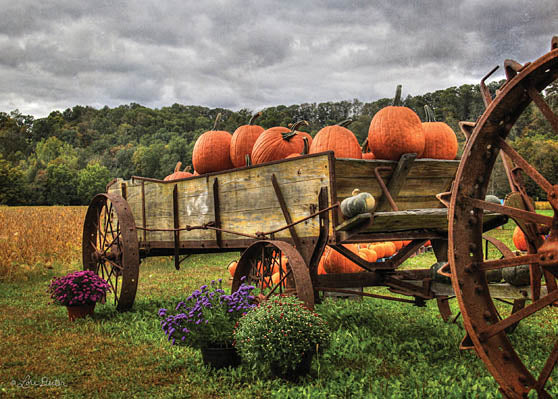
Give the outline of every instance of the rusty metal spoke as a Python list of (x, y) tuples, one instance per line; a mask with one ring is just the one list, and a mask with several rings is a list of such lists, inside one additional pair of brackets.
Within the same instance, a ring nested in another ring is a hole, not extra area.
[(498, 143), (501, 149), (514, 163), (518, 167), (522, 169), (525, 174), (526, 174), (536, 183), (547, 193), (549, 194), (553, 192), (553, 187), (544, 176), (543, 176), (534, 168), (502, 138), (500, 136), (498, 139)]
[(533, 101), (547, 120), (551, 125), (555, 132), (558, 133), (558, 118), (546, 102), (543, 97), (532, 85), (527, 88), (527, 92), (529, 96)]
[(479, 337), (480, 341), (485, 341), (491, 337), (505, 331), (509, 327), (531, 315), (537, 312), (556, 301), (558, 298), (558, 290), (556, 290), (528, 306), (514, 313), (507, 318), (488, 327), (480, 332)]
[(544, 225), (552, 225), (554, 218), (517, 208), (500, 205), (482, 200), (466, 196), (462, 197), (463, 202), (473, 207), (510, 216), (511, 218)]
[(496, 260), (488, 260), (480, 262), (475, 262), (471, 263), (471, 270), (475, 270), (485, 271), (505, 268), (513, 266), (517, 266), (527, 264), (532, 264), (538, 262), (540, 258), (540, 254), (531, 254), (527, 255), (522, 255), (511, 258), (504, 258)]
[(281, 288), (285, 279), (290, 275), (292, 271), (290, 269), (280, 280), (271, 290), (266, 296), (266, 300), (267, 299), (275, 292), (278, 287), (280, 287), (280, 291), (281, 293)]
[(106, 247), (103, 251), (102, 254), (102, 256), (106, 255), (107, 252), (112, 246), (120, 237), (121, 236), (121, 232), (119, 230), (117, 234), (113, 239)]
[(535, 386), (536, 391), (540, 394), (547, 382), (558, 360), (558, 339), (553, 348), (551, 353), (546, 362), (540, 374)]

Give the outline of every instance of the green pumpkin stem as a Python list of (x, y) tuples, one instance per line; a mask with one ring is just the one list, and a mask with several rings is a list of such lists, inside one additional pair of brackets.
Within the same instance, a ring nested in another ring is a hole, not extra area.
[(252, 163), (250, 154), (246, 154), (245, 156), (245, 160), (246, 166), (252, 166)]
[(300, 120), (302, 121), (298, 121), (290, 126), (291, 130), (291, 131), (283, 133), (281, 133), (283, 139), (288, 141), (289, 140), (297, 134), (296, 130), (299, 126), (304, 125), (308, 126), (310, 124), (305, 120)]
[(254, 121), (259, 117), (262, 115), (262, 111), (258, 111), (260, 112), (255, 113), (250, 119), (248, 124), (251, 125), (253, 125)]
[(429, 122), (436, 122), (434, 112), (430, 106), (426, 104), (424, 107), (426, 117), (426, 121)]
[(304, 142), (303, 153), (302, 151), (301, 155), (307, 155), (309, 151), (309, 142), (307, 137), (303, 137), (303, 144)]
[(218, 113), (215, 119), (214, 125), (212, 130), (215, 131), (217, 130), (217, 126), (220, 120), (222, 115), (220, 114), (222, 113)]
[(352, 119), (347, 119), (342, 121), (336, 124), (339, 126), (347, 128), (353, 121)]
[(401, 99), (402, 85), (397, 85), (396, 92), (393, 102), (392, 106), (401, 106), (402, 104)]

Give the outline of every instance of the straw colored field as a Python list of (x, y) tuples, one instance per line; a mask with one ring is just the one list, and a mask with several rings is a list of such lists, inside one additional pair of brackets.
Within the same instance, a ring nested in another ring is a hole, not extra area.
[(10, 280), (15, 278), (24, 277), (30, 272), (40, 271), (56, 262), (70, 265), (80, 261), (83, 222), (87, 207), (72, 207), (46, 206), (44, 207), (0, 207), (0, 266), (0, 280)]

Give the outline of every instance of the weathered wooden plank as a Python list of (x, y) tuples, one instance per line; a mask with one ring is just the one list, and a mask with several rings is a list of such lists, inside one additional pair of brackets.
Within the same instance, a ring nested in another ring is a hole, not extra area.
[[(220, 222), (223, 229), (250, 234), (274, 230), (287, 225), (271, 182), (271, 176), (275, 174), (293, 220), (298, 220), (315, 212), (320, 188), (324, 186), (330, 188), (328, 154), (249, 168), (238, 169), (216, 174), (174, 182), (170, 184), (157, 181), (145, 181), (143, 186), (146, 206), (146, 229), (174, 229), (172, 210), (172, 187), (177, 184), (181, 227), (189, 226), (199, 226), (215, 220), (213, 186), (215, 179), (219, 178), (219, 187), (218, 191)], [(138, 226), (142, 226), (142, 200), (140, 178), (130, 180), (128, 187), (128, 201)], [(215, 230), (196, 230), (181, 232), (181, 241), (215, 241)], [(318, 235), (319, 225), (317, 217), (294, 226), (300, 237), (312, 237)], [(146, 241), (173, 241), (173, 233), (166, 231), (146, 231)], [(222, 240), (232, 240), (242, 238), (235, 234), (222, 233)], [(286, 230), (276, 234), (277, 238), (291, 236)], [(143, 232), (137, 235), (142, 239)]]
[[(491, 297), (493, 298), (508, 299), (531, 299), (531, 293), (530, 286), (513, 286), (506, 283), (488, 284)], [(439, 296), (455, 296), (452, 285), (433, 281), (431, 287), (432, 292)], [(416, 285), (421, 286), (423, 282), (418, 282), (415, 280), (406, 280), (406, 282)], [(541, 288), (541, 296), (545, 296), (547, 293), (546, 285)]]

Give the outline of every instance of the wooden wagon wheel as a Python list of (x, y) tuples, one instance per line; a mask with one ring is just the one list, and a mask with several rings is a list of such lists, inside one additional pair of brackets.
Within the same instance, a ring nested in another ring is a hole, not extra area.
[(242, 282), (254, 285), (260, 294), (267, 298), (274, 294), (294, 295), (304, 302), (309, 309), (314, 309), (314, 293), (308, 268), (299, 252), (290, 244), (280, 241), (264, 240), (252, 244), (240, 257), (234, 276), (232, 286), (232, 292), (237, 291)]
[[(547, 307), (558, 300), (558, 290), (552, 290), (558, 271), (558, 185), (552, 185), (519, 155), (511, 147), (505, 140), (514, 124), (529, 104), (533, 101), (558, 134), (558, 117), (553, 113), (540, 92), (558, 78), (558, 40), (554, 38), (550, 52), (535, 61), (524, 66), (509, 60), (505, 63), (508, 80), (494, 99), (486, 98), (487, 109), (476, 124), (464, 152), (453, 186), (449, 212), (449, 255), (453, 287), (457, 297), (468, 335), (478, 354), (500, 386), (502, 393), (509, 398), (526, 397), (530, 391), (535, 390), (541, 398), (551, 397), (545, 387), (558, 359), (558, 342), (555, 336), (554, 327), (546, 312), (552, 313), (556, 309)], [(547, 217), (530, 211), (501, 206), (484, 201), (491, 173), (500, 150), (519, 168), (545, 191), (554, 210), (554, 217)], [(485, 210), (499, 212), (531, 225), (537, 235), (539, 230), (550, 230), (550, 236), (540, 247), (531, 249), (529, 254), (501, 260), (484, 260), (482, 250), (482, 214)], [(545, 296), (534, 297), (533, 301), (522, 309), (500, 320), (488, 288), (485, 273), (492, 269), (521, 265), (529, 264), (544, 275), (549, 293)], [(543, 365), (533, 372), (526, 367), (520, 357), (520, 345), (512, 343), (507, 332), (508, 327), (536, 313), (547, 320), (548, 334), (556, 343), (549, 346), (549, 354)]]
[(84, 270), (92, 270), (107, 281), (111, 287), (113, 300), (119, 311), (125, 311), (132, 307), (136, 294), (140, 261), (137, 234), (134, 219), (127, 203), (121, 196), (114, 194), (98, 194), (92, 200), (87, 211), (84, 223), (82, 249)]

